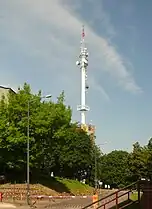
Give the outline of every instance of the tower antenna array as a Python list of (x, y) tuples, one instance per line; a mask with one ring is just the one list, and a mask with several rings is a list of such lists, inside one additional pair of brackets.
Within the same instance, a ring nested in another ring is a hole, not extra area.
[(86, 112), (90, 110), (89, 106), (86, 105), (86, 94), (89, 88), (89, 86), (87, 84), (87, 75), (88, 59), (88, 51), (86, 47), (85, 40), (85, 33), (84, 26), (82, 26), (81, 43), (79, 59), (76, 63), (77, 66), (79, 66), (81, 73), (81, 104), (77, 106), (77, 110), (80, 111), (81, 117), (81, 125), (85, 125), (86, 123)]

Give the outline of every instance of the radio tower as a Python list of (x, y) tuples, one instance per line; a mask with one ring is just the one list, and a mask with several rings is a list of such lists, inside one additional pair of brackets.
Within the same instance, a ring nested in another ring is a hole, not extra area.
[(82, 26), (81, 43), (79, 59), (76, 63), (76, 65), (80, 67), (81, 73), (81, 104), (77, 106), (77, 110), (80, 111), (81, 115), (81, 122), (82, 128), (86, 123), (86, 112), (89, 111), (89, 107), (86, 104), (86, 92), (88, 91), (89, 87), (87, 84), (87, 75), (88, 59), (88, 51), (85, 45), (85, 39), (84, 41), (85, 35), (84, 26)]

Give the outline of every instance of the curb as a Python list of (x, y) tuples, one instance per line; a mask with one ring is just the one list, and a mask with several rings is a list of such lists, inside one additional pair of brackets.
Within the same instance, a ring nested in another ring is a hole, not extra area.
[(66, 199), (79, 198), (89, 198), (93, 196), (49, 196), (43, 195), (39, 195), (37, 196), (30, 196), (33, 198), (42, 199), (46, 198), (44, 199)]

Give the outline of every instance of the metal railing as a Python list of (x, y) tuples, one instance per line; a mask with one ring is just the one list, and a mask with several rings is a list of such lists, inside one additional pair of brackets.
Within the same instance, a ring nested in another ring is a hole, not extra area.
[(120, 209), (122, 207), (119, 207), (119, 199), (127, 195), (127, 196), (126, 200), (130, 200), (130, 193), (131, 193), (133, 188), (136, 188), (138, 191), (138, 202), (140, 202), (140, 192), (139, 181), (138, 181), (134, 183), (133, 183), (128, 186), (118, 190), (117, 191), (110, 194), (102, 198), (97, 201), (90, 204), (82, 208), (83, 209), (88, 209), (92, 207), (93, 206), (98, 204), (99, 205), (95, 208), (97, 209), (101, 208), (101, 207), (105, 209), (108, 204), (115, 201), (114, 205), (112, 205), (116, 207), (116, 209)]

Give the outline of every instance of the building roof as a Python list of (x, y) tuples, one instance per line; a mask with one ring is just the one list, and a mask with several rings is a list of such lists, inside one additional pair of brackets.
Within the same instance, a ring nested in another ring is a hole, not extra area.
[(4, 89), (9, 90), (14, 93), (16, 94), (16, 93), (12, 88), (8, 87), (0, 86), (0, 89)]

